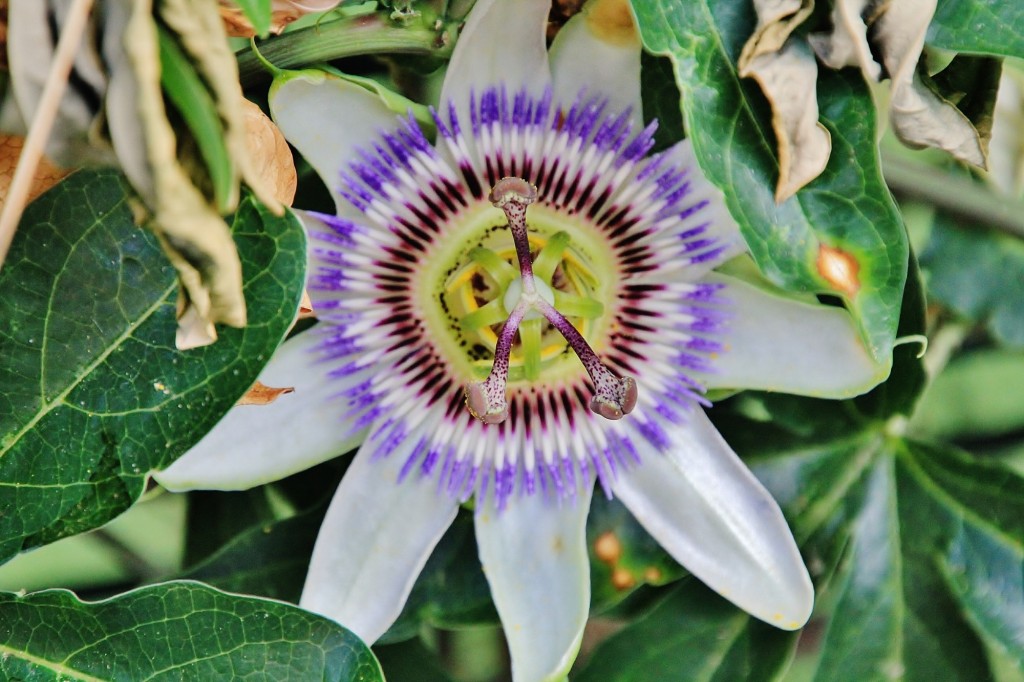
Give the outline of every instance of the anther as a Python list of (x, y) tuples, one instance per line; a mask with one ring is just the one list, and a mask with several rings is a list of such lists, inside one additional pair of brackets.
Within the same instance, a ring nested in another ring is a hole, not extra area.
[(503, 209), (507, 203), (512, 202), (525, 206), (535, 202), (538, 194), (536, 188), (524, 179), (516, 177), (505, 177), (498, 181), (491, 190), (488, 199), (495, 207)]
[(519, 326), (528, 309), (522, 302), (514, 308), (499, 333), (495, 352), (495, 356), (491, 371), (485, 381), (468, 383), (464, 388), (466, 404), (472, 416), (488, 424), (494, 424), (502, 422), (508, 417), (509, 411), (506, 394), (506, 390), (509, 368), (509, 358), (513, 341)]
[(636, 406), (638, 394), (635, 380), (630, 377), (619, 377), (607, 368), (576, 328), (555, 308), (542, 300), (535, 306), (546, 317), (553, 327), (559, 331), (576, 353), (594, 383), (596, 393), (589, 404), (592, 411), (609, 420), (617, 420), (630, 413)]

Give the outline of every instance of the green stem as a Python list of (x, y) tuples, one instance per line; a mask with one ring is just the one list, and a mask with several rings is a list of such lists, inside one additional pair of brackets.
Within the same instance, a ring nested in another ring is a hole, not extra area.
[(982, 184), (965, 177), (957, 177), (939, 172), (932, 166), (883, 154), (883, 172), (886, 181), (894, 193), (930, 202), (942, 210), (966, 219), (968, 227), (972, 222), (980, 226), (999, 230), (1019, 238), (1024, 238), (1024, 202), (1008, 197), (1000, 196), (990, 191)]
[[(344, 18), (297, 30), (261, 42), (258, 47), (263, 58), (279, 69), (288, 69), (348, 57), (371, 54), (409, 54), (444, 59), (450, 57), (454, 44), (454, 25), (441, 24), (437, 29), (416, 26), (406, 27), (395, 25), (384, 14), (370, 14)], [(272, 77), (257, 55), (248, 49), (237, 54), (241, 83), (245, 88)]]

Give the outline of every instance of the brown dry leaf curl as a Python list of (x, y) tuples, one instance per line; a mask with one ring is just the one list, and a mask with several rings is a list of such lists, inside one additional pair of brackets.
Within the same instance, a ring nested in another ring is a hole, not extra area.
[(759, 56), (780, 51), (792, 32), (814, 11), (814, 0), (754, 0), (753, 4), (758, 18), (758, 23), (754, 32), (745, 44), (738, 61), (738, 65), (741, 73), (747, 69), (752, 61)]
[(277, 388), (268, 386), (258, 381), (237, 401), (236, 405), (267, 405), (273, 403), (279, 396), (294, 392), (294, 387)]
[[(24, 138), (12, 135), (0, 134), (0, 208), (4, 204), (24, 142)], [(64, 178), (70, 171), (57, 166), (44, 157), (37, 166), (27, 200), (30, 202)]]
[(292, 153), (283, 135), (275, 124), (263, 112), (257, 105), (245, 99), (242, 106), (246, 131), (246, 142), (253, 170), (263, 184), (281, 204), (291, 206), (297, 187), (297, 174)]
[(881, 58), (886, 71), (891, 80), (890, 117), (893, 130), (903, 143), (914, 148), (932, 147), (944, 150), (958, 159), (983, 168), (987, 165), (987, 130), (978, 130), (966, 115), (932, 88), (922, 77), (919, 67), (927, 29), (936, 10), (936, 0), (837, 0), (832, 13), (833, 29), (831, 33), (811, 35), (809, 40), (820, 59), (830, 67), (859, 66), (867, 79), (878, 81), (882, 69), (875, 61), (868, 46), (868, 32), (871, 27), (870, 41)]
[(753, 78), (759, 83), (772, 109), (772, 126), (777, 138), (779, 173), (775, 195), (776, 201), (782, 203), (824, 170), (831, 152), (831, 135), (818, 121), (818, 109), (816, 97), (817, 65), (803, 38), (790, 37), (792, 33), (814, 10), (814, 0), (754, 0), (759, 23), (742, 50), (738, 63), (740, 76)]
[(817, 177), (826, 167), (831, 151), (831, 137), (827, 129), (818, 122), (819, 112), (816, 97), (817, 65), (813, 54), (804, 41), (791, 38), (780, 51), (758, 55), (741, 75), (745, 77), (753, 77), (761, 87), (772, 108), (772, 124), (776, 136), (780, 171), (775, 196), (777, 203), (782, 203), (802, 187)]
[[(305, 15), (310, 13), (327, 11), (337, 6), (341, 0), (273, 0), (272, 7), (270, 34), (279, 34), (290, 24)], [(233, 0), (219, 0), (220, 14), (228, 35), (232, 37), (244, 37), (251, 38), (257, 35), (255, 30), (243, 12)]]

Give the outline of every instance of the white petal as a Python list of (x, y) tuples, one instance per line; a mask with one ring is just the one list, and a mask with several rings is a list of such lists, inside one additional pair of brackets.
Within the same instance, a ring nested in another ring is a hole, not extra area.
[[(802, 627), (811, 614), (814, 594), (812, 584), (789, 528), (776, 502), (734, 453), (701, 410), (694, 410), (685, 426), (663, 424), (671, 442), (667, 453), (644, 452), (641, 464), (619, 475), (613, 486), (614, 493), (654, 538), (679, 562), (710, 587), (752, 615), (784, 630)], [(646, 441), (636, 438), (638, 447)]]
[(437, 490), (436, 480), (411, 476), (398, 484), (398, 472), (412, 445), (409, 441), (385, 458), (373, 459), (374, 452), (362, 448), (346, 473), (332, 501), (318, 536), (300, 603), (302, 607), (339, 622), (368, 643), (376, 641), (398, 617), (418, 575), (437, 543), (456, 516), (458, 505), (453, 498)]
[(468, 104), (471, 90), (478, 96), (485, 88), (504, 84), (511, 94), (525, 87), (533, 95), (541, 95), (550, 82), (545, 33), (551, 4), (549, 0), (478, 0), (471, 11), (457, 42), (444, 79), (440, 100), (442, 107), (450, 100), (456, 104), (460, 122), (464, 130), (469, 129)]
[(475, 525), (480, 557), (509, 644), (514, 682), (533, 682), (564, 679), (578, 652), (589, 610), (590, 595), (589, 564), (585, 533), (592, 489), (587, 489), (572, 503), (555, 501), (544, 495), (526, 495), (510, 500), (506, 509), (496, 513), (492, 503), (477, 511)]
[(361, 375), (340, 379), (327, 376), (331, 367), (319, 362), (312, 348), (322, 339), (318, 333), (305, 332), (285, 342), (276, 352), (259, 377), (260, 382), (272, 387), (294, 387), (294, 392), (282, 395), (270, 405), (250, 405), (234, 407), (202, 440), (164, 471), (154, 472), (153, 477), (166, 488), (176, 491), (195, 489), (240, 490), (283, 478), (349, 451), (362, 443), (366, 429), (354, 433), (352, 424), (345, 420), (344, 405), (332, 398), (348, 385), (362, 379)]
[(641, 124), (643, 120), (640, 88), (641, 44), (627, 0), (603, 0), (589, 3), (563, 26), (552, 45), (550, 55), (554, 93), (570, 100), (584, 88), (588, 95), (598, 95), (608, 98), (611, 112), (620, 112), (632, 106), (634, 123)]
[(269, 93), (270, 110), (274, 120), (286, 138), (314, 168), (334, 196), (340, 214), (350, 217), (362, 216), (337, 194), (342, 172), (355, 157), (355, 150), (368, 147), (382, 132), (397, 127), (395, 113), (389, 109), (382, 98), (366, 89), (341, 78), (319, 71), (303, 71), (276, 79)]
[(730, 316), (724, 336), (725, 350), (713, 359), (714, 372), (702, 378), (708, 388), (746, 388), (776, 391), (817, 397), (840, 398), (858, 395), (872, 388), (887, 377), (891, 365), (879, 365), (872, 359), (850, 314), (844, 309), (790, 300), (730, 277), (715, 273), (705, 277), (703, 281), (727, 284), (720, 297), (729, 301)]

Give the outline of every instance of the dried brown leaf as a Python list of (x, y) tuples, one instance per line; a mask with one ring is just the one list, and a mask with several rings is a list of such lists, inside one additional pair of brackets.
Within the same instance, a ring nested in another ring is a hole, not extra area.
[(236, 405), (267, 405), (272, 403), (282, 395), (294, 392), (294, 387), (277, 388), (268, 386), (258, 381), (237, 401)]
[(213, 323), (220, 322), (243, 327), (246, 321), (240, 263), (228, 228), (202, 191), (194, 184), (191, 173), (178, 161), (176, 133), (167, 118), (161, 86), (159, 53), (151, 0), (109, 0), (107, 7), (113, 26), (121, 40), (107, 41), (104, 53), (111, 68), (107, 110), (112, 139), (125, 173), (152, 213), (150, 224), (179, 275), (183, 288), (178, 347), (193, 347), (214, 341)]
[[(64, 91), (47, 144), (45, 154), (56, 164), (66, 167), (117, 163), (112, 151), (100, 134), (103, 127), (102, 95), (108, 84), (99, 50), (98, 35), (104, 31), (95, 11), (74, 61), (72, 73), (78, 85)], [(59, 31), (69, 13), (71, 2), (45, 2), (41, 0), (11, 0), (8, 9), (7, 53), (9, 70), (9, 85), (16, 108), (15, 112), (24, 123), (33, 120), (40, 103), (44, 86), (52, 66), (56, 48), (51, 32), (51, 18)]]
[(831, 33), (812, 34), (808, 38), (813, 49), (822, 62), (831, 68), (838, 69), (848, 66), (856, 66), (860, 68), (866, 79), (877, 82), (880, 77), (880, 67), (871, 54), (867, 38), (867, 27), (864, 17), (869, 7), (876, 0), (836, 0), (831, 15), (833, 29)]
[(1006, 194), (1015, 197), (1024, 196), (1024, 72), (1012, 65), (1004, 64), (993, 121), (989, 160), (989, 179)]
[[(4, 203), (24, 142), (23, 137), (0, 134), (0, 207)], [(31, 189), (26, 200), (31, 201), (65, 177), (71, 171), (57, 166), (44, 157), (36, 168)]]
[[(309, 13), (327, 11), (339, 5), (341, 0), (274, 0), (272, 7), (270, 34), (279, 34), (291, 23)], [(219, 0), (219, 9), (227, 34), (233, 37), (253, 37), (257, 35), (255, 29), (242, 11), (233, 0)]]
[(304, 289), (300, 303), (297, 319), (307, 319), (316, 317), (312, 302), (307, 290)]
[(738, 63), (741, 76), (749, 76), (748, 70), (755, 59), (761, 55), (772, 54), (781, 50), (792, 32), (797, 27), (814, 11), (814, 0), (754, 0), (754, 6), (758, 19), (757, 27), (743, 48)]
[(176, 346), (178, 350), (186, 350), (206, 346), (215, 342), (218, 338), (215, 325), (200, 315), (196, 307), (189, 303), (187, 295), (187, 289), (183, 289), (179, 294), (177, 305), (177, 315)]
[(746, 75), (755, 78), (772, 107), (772, 124), (776, 135), (780, 170), (776, 191), (776, 201), (781, 203), (819, 175), (827, 164), (831, 150), (831, 139), (828, 130), (818, 122), (818, 109), (816, 97), (817, 66), (813, 55), (802, 40), (793, 37), (779, 52), (762, 54), (749, 63)]
[(248, 150), (255, 172), (259, 175), (264, 186), (270, 189), (276, 200), (285, 205), (291, 205), (297, 188), (297, 175), (291, 151), (282, 133), (257, 105), (244, 99), (242, 105), (247, 135), (246, 138)]
[(283, 208), (255, 170), (246, 141), (247, 134), (243, 106), (244, 99), (239, 81), (236, 58), (230, 48), (216, 7), (206, 0), (160, 0), (160, 17), (179, 37), (181, 45), (210, 89), (222, 121), (227, 148), (240, 176), (250, 187), (257, 198), (269, 208), (279, 214), (283, 213)]
[(955, 106), (928, 87), (919, 74), (918, 65), (924, 45), (926, 31), (936, 8), (936, 0), (901, 0), (889, 4), (876, 23), (875, 36), (885, 67), (891, 78), (890, 116), (893, 130), (902, 142), (912, 147), (932, 147), (945, 150), (957, 158), (982, 168), (986, 168), (986, 156), (982, 140), (971, 121)]

